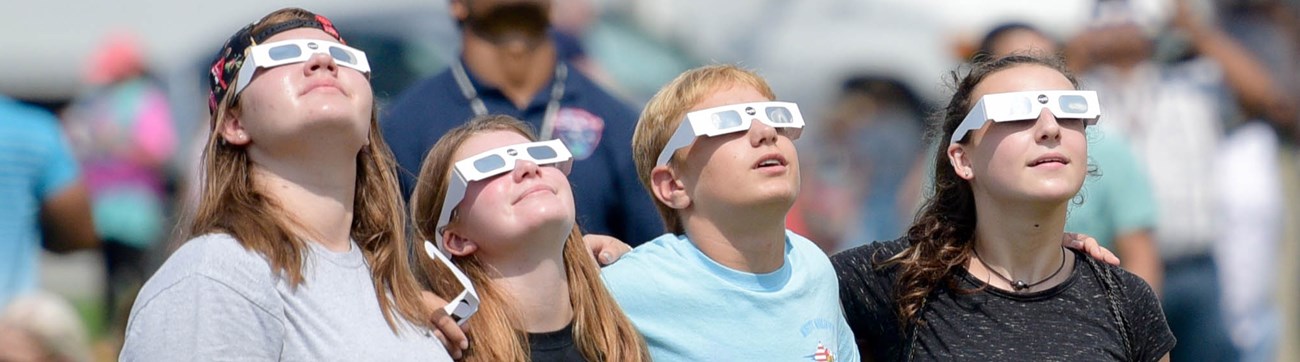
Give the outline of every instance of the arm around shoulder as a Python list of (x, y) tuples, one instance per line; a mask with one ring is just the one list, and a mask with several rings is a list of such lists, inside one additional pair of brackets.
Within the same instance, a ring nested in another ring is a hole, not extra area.
[(142, 291), (131, 313), (120, 358), (124, 361), (201, 360), (279, 360), (283, 341), (284, 327), (276, 312), (267, 309), (234, 288), (220, 281), (199, 275), (184, 278), (155, 291)]

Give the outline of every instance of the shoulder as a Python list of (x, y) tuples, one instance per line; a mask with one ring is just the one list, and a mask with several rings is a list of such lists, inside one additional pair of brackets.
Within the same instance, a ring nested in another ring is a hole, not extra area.
[[(1127, 303), (1131, 305), (1135, 302), (1141, 302), (1146, 301), (1158, 306), (1158, 299), (1154, 291), (1147, 282), (1140, 277), (1120, 267), (1097, 261), (1096, 260), (1086, 261), (1089, 265), (1094, 265), (1099, 278), (1111, 278), (1119, 288), (1121, 293), (1120, 295)], [(1089, 257), (1074, 250), (1078, 260), (1084, 260)]]
[(1128, 305), (1142, 312), (1148, 312), (1163, 313), (1160, 307), (1160, 303), (1156, 294), (1149, 284), (1139, 276), (1119, 267), (1103, 263), (1099, 263), (1116, 275)]
[(678, 263), (671, 260), (678, 257), (674, 243), (683, 242), (690, 242), (672, 233), (666, 233), (650, 241), (644, 243), (634, 248), (629, 252), (621, 257), (614, 264), (604, 267), (601, 272), (606, 282), (612, 289), (633, 280), (642, 281), (660, 274), (671, 266)]
[[(61, 138), (62, 130), (58, 118), (51, 113), (38, 107), (25, 104), (10, 99), (0, 98), (0, 121), (0, 126), (5, 126), (11, 131), (21, 131), (38, 140), (43, 141), (57, 140)], [(31, 140), (34, 138), (26, 138)]]
[(1120, 291), (1118, 295), (1122, 310), (1122, 316), (1128, 327), (1129, 337), (1134, 345), (1134, 352), (1139, 353), (1134, 360), (1156, 360), (1168, 353), (1174, 347), (1176, 340), (1168, 324), (1158, 298), (1150, 286), (1139, 277), (1119, 267), (1099, 262), (1090, 262), (1090, 264), (1100, 266), (1098, 272), (1106, 275), (1098, 275), (1102, 278), (1112, 277)]
[(909, 245), (908, 240), (904, 237), (889, 241), (878, 241), (842, 251), (830, 257), (832, 264), (842, 275), (848, 271), (856, 271), (863, 272), (875, 269), (889, 259), (905, 250)]
[(808, 270), (799, 272), (818, 272), (825, 271), (829, 276), (835, 274), (829, 258), (823, 250), (813, 242), (805, 237), (787, 229), (786, 234), (791, 250), (790, 252), (792, 259), (803, 260), (809, 266)]
[(239, 241), (227, 234), (207, 234), (186, 241), (176, 252), (171, 255), (140, 291), (136, 304), (147, 305), (151, 299), (168, 293), (204, 289), (186, 287), (201, 284), (209, 284), (219, 290), (226, 290), (259, 305), (271, 305), (275, 297), (275, 286), (278, 280), (266, 259), (261, 255), (244, 247)]

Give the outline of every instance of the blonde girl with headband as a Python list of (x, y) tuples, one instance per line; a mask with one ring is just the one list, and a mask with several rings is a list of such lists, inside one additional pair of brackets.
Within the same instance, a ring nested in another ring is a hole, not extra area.
[[(474, 316), (452, 311), (453, 318), (465, 318), (471, 343), (465, 358), (470, 361), (649, 361), (644, 341), (604, 287), (597, 264), (587, 250), (575, 221), (573, 192), (566, 176), (573, 157), (559, 140), (537, 142), (529, 126), (507, 115), (479, 116), (445, 134), (425, 157), (410, 206), (419, 237), (427, 241), (430, 258), (419, 258), (417, 273), (436, 293), (445, 297), (459, 295), (451, 304), (476, 305), (482, 299)], [(439, 251), (449, 253), (457, 266), (468, 274), (468, 280), (458, 280), (437, 261)]]
[(840, 278), (842, 305), (864, 358), (880, 361), (917, 360), (1101, 360), (1152, 361), (1167, 357), (1175, 342), (1154, 293), (1142, 278), (1061, 246), (1068, 205), (1078, 192), (1089, 169), (1085, 129), (1102, 115), (1095, 92), (1077, 90), (1077, 82), (1056, 59), (1014, 55), (977, 61), (965, 76), (952, 75), (957, 87), (937, 126), (942, 145), (935, 150), (934, 192), (904, 237), (851, 249), (831, 257)]
[(299, 8), (277, 10), (233, 34), (211, 68), (210, 132), (203, 155), (201, 194), (196, 213), (188, 224), (189, 238), (141, 289), (128, 323), (121, 360), (451, 360), (428, 326), (430, 312), (421, 304), (420, 289), (409, 269), (404, 233), (404, 223), (391, 154), (378, 131), (368, 63), (363, 52), (348, 46), (328, 19)]

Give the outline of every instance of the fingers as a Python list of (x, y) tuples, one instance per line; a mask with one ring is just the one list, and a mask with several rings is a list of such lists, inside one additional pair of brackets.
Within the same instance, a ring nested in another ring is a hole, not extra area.
[(434, 328), (434, 334), (452, 357), (457, 359), (461, 358), (464, 350), (468, 348), (468, 339), (466, 333), (442, 308), (447, 302), (440, 297), (428, 291), (421, 291), (421, 298), (424, 305), (430, 312), (429, 319), (431, 324)]
[(1066, 232), (1063, 236), (1063, 240), (1062, 244), (1066, 247), (1072, 249), (1088, 252), (1086, 248), (1086, 244), (1085, 240), (1086, 236), (1079, 234), (1070, 232)]
[(630, 246), (618, 239), (610, 236), (593, 234), (587, 234), (582, 237), (592, 255), (600, 266), (605, 266), (609, 265), (620, 259), (623, 254), (632, 250)]
[(449, 316), (444, 313), (441, 317), (434, 320), (434, 324), (436, 328), (435, 333), (446, 348), (448, 353), (455, 359), (463, 358), (463, 353), (468, 347), (468, 338), (466, 332)]

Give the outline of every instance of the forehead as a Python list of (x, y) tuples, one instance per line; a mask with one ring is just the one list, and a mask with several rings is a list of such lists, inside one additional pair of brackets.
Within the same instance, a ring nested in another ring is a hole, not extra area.
[(1075, 90), (1074, 86), (1065, 75), (1054, 69), (1046, 66), (1035, 64), (1021, 64), (991, 73), (973, 89), (971, 96), (972, 102), (987, 94), (1041, 90)]
[(338, 42), (338, 39), (335, 38), (322, 30), (314, 28), (298, 28), (275, 34), (262, 42), (264, 43), (269, 43), (282, 40), (301, 39), (309, 39), (324, 40), (334, 42)]
[(732, 82), (717, 87), (707, 96), (694, 105), (689, 111), (694, 111), (733, 104), (772, 101), (759, 91), (753, 87), (743, 83)]
[(478, 154), (488, 150), (510, 145), (526, 143), (530, 142), (528, 138), (514, 131), (502, 130), (492, 130), (494, 131), (481, 132), (471, 136), (463, 142), (453, 155), (453, 161), (459, 161)]

